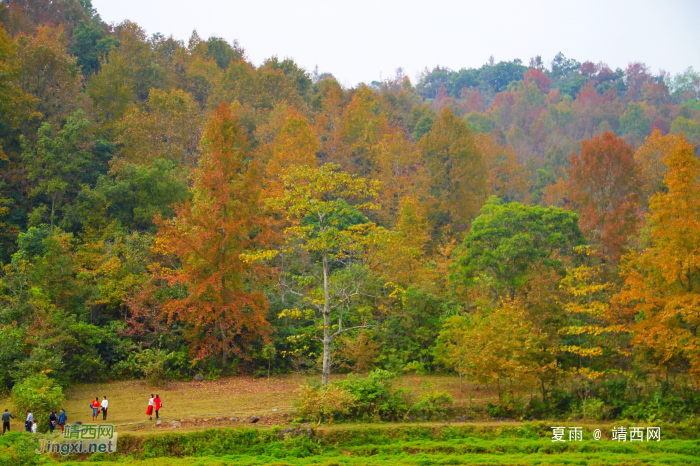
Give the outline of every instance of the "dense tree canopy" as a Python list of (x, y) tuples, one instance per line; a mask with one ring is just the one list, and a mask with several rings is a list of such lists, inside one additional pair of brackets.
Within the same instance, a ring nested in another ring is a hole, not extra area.
[(208, 375), (318, 371), (327, 383), (332, 371), (453, 371), (475, 383), (498, 385), (504, 410), (512, 409), (514, 388), (529, 389), (532, 416), (578, 415), (598, 406), (606, 416), (656, 420), (698, 411), (699, 204), (700, 74), (691, 68), (675, 76), (653, 73), (641, 62), (614, 70), (604, 63), (558, 55), (487, 63), (477, 68), (428, 68), (413, 83), (400, 69), (389, 79), (346, 88), (328, 72), (307, 71), (288, 58), (271, 57), (256, 66), (239, 43), (193, 33), (187, 42), (146, 31), (130, 20), (108, 26), (88, 0), (0, 2), (0, 366), (0, 392), (40, 373), (62, 383), (148, 376), (142, 367), (159, 368), (161, 378), (185, 378), (200, 372)]

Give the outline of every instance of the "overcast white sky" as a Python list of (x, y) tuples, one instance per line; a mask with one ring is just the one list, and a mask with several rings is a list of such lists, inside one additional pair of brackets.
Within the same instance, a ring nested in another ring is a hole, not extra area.
[(439, 65), (456, 69), (482, 66), (492, 54), (497, 61), (521, 58), (526, 65), (532, 56), (541, 55), (547, 64), (558, 51), (582, 62), (586, 60), (607, 62), (611, 67), (624, 67), (631, 61), (644, 61), (655, 73), (662, 69), (674, 74), (691, 66), (700, 71), (700, 0), (596, 0), (592, 1), (504, 0), (457, 1), (443, 0), (422, 1), (406, 0), (247, 0), (92, 0), (93, 5), (106, 23), (134, 20), (150, 34), (158, 32), (186, 41), (195, 28), (204, 39), (214, 34), (230, 41), (237, 38), (251, 61), (257, 65), (270, 56), (289, 57), (310, 72), (317, 65), (320, 72), (330, 72), (347, 86), (393, 76), (399, 66), (413, 79), (423, 68)]

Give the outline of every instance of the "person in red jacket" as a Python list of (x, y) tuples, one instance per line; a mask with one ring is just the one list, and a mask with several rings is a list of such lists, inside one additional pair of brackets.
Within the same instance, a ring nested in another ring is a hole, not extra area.
[(154, 408), (156, 416), (156, 419), (159, 419), (159, 410), (161, 409), (162, 405), (161, 399), (160, 398), (158, 394), (157, 393), (154, 399)]
[(100, 407), (100, 403), (98, 397), (95, 397), (93, 401), (92, 399), (91, 405), (92, 409), (92, 421), (97, 421), (97, 420), (99, 413)]

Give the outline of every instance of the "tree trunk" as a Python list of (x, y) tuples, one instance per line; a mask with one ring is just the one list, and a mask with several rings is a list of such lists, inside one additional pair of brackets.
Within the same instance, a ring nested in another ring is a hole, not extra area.
[(50, 224), (51, 230), (53, 230), (54, 222), (55, 208), (57, 193), (55, 192), (52, 197), (51, 211), (50, 218)]
[(323, 259), (324, 296), (323, 321), (323, 357), (322, 384), (324, 385), (328, 384), (330, 375), (330, 356), (332, 339), (330, 332), (330, 308), (329, 285), (329, 270), (327, 254), (324, 254)]
[[(216, 265), (220, 271), (222, 267), (225, 267), (226, 261), (226, 233), (227, 211), (226, 205), (224, 203), (223, 210), (223, 219), (221, 233), (221, 241), (220, 250), (221, 254), (220, 263)], [(222, 339), (222, 367), (225, 368), (227, 363), (228, 347), (228, 343), (225, 328), (224, 319), (220, 318), (219, 322)], [(228, 302), (228, 295), (226, 285), (226, 279), (225, 274), (221, 273), (221, 304), (224, 309)]]
[(225, 367), (227, 363), (228, 347), (228, 343), (225, 328), (223, 322), (220, 320), (219, 324), (221, 333), (222, 343), (222, 366)]
[(330, 359), (331, 345), (332, 341), (329, 327), (330, 323), (329, 319), (329, 315), (324, 313), (324, 325), (323, 348), (323, 365), (322, 380), (322, 384), (325, 385), (329, 383), (330, 371)]

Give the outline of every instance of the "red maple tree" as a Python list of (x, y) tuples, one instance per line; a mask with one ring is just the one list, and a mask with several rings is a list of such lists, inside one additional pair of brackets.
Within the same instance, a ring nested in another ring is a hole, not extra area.
[(590, 239), (601, 248), (601, 252), (614, 261), (618, 260), (626, 248), (628, 238), (636, 232), (640, 219), (640, 197), (641, 185), (639, 171), (633, 157), (633, 147), (609, 131), (588, 141), (582, 141), (580, 154), (574, 152), (570, 159), (569, 181), (568, 185), (572, 207), (581, 215), (580, 226)]
[(177, 318), (187, 325), (193, 352), (198, 360), (219, 351), (224, 365), (231, 353), (244, 358), (249, 352), (250, 345), (259, 338), (267, 339), (271, 331), (266, 315), (267, 304), (264, 295), (255, 287), (256, 279), (262, 273), (261, 266), (244, 261), (241, 255), (266, 243), (266, 221), (260, 200), (261, 190), (255, 162), (250, 161), (245, 131), (227, 104), (221, 104), (214, 113), (206, 128), (201, 145), (202, 155), (194, 173), (191, 200), (176, 206), (176, 215), (172, 220), (158, 219), (159, 231), (155, 248), (158, 252), (177, 259), (180, 267), (162, 267), (160, 276), (171, 286), (184, 290), (179, 297), (168, 300), (162, 307), (170, 320)]

